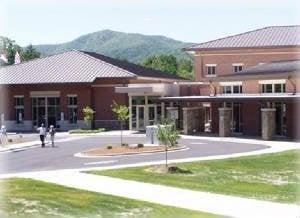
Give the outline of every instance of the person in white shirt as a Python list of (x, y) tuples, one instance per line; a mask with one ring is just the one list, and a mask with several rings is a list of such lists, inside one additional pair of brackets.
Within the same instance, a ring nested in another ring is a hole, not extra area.
[(42, 123), (40, 127), (38, 129), (37, 127), (37, 131), (39, 132), (39, 134), (41, 142), (41, 146), (42, 148), (45, 147), (46, 130), (46, 129), (43, 123)]
[(54, 140), (56, 131), (53, 125), (51, 125), (49, 131), (50, 138), (52, 146), (53, 148), (54, 146)]
[(3, 125), (2, 124), (0, 132), (1, 136), (0, 141), (1, 141), (1, 145), (4, 146), (5, 143), (6, 145), (7, 139), (7, 131), (5, 126)]

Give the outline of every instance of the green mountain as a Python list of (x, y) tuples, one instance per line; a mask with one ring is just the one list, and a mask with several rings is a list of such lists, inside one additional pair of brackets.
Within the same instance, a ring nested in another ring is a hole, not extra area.
[(60, 44), (38, 45), (33, 46), (44, 56), (72, 49), (91, 51), (103, 54), (115, 58), (127, 60), (131, 62), (138, 63), (142, 62), (146, 58), (153, 55), (162, 54), (172, 54), (179, 58), (189, 58), (189, 56), (180, 49), (192, 44), (190, 43), (186, 43), (162, 36), (156, 36), (146, 35), (131, 33), (126, 33), (107, 30), (96, 32), (81, 36), (72, 41)]

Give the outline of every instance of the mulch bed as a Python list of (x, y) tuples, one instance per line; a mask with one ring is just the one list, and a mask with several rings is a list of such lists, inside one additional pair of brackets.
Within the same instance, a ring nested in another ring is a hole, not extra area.
[[(90, 156), (106, 156), (121, 155), (125, 155), (141, 153), (161, 152), (165, 151), (165, 146), (163, 145), (156, 146), (158, 145), (152, 146), (148, 145), (141, 148), (129, 146), (125, 146), (116, 145), (111, 147), (113, 148), (111, 149), (107, 149), (107, 147), (103, 147), (89, 150), (82, 152), (83, 155)], [(169, 146), (168, 151), (177, 150), (184, 148), (184, 146), (177, 146), (175, 147), (170, 147)]]

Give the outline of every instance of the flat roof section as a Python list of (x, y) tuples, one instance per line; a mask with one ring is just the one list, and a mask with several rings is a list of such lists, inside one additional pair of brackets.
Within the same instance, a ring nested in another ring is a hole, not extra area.
[(158, 101), (163, 102), (241, 102), (262, 101), (276, 101), (287, 102), (300, 101), (300, 93), (294, 94), (286, 93), (288, 94), (272, 94), (274, 95), (266, 94), (256, 94), (258, 95), (250, 94), (246, 95), (248, 94), (240, 95), (242, 94), (232, 95), (226, 95), (206, 96), (189, 96), (167, 97), (162, 97), (158, 99)]

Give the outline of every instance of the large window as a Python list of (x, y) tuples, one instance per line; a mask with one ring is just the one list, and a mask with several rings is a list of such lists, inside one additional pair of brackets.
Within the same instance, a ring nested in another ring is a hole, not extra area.
[(221, 86), (221, 90), (222, 94), (237, 94), (242, 93), (242, 85), (223, 85), (225, 86)]
[(261, 84), (261, 92), (264, 93), (285, 93), (285, 88), (286, 90), (285, 83), (264, 83), (266, 84)]
[(68, 106), (69, 118), (69, 122), (73, 124), (76, 124), (77, 122), (77, 96), (75, 95), (69, 95), (68, 98)]
[(208, 76), (212, 76), (216, 75), (216, 65), (214, 64), (210, 64), (206, 65), (206, 72)]
[(24, 113), (24, 97), (22, 96), (16, 96), (14, 97), (15, 101), (15, 119), (17, 123), (23, 123)]
[(235, 64), (231, 65), (233, 66), (233, 72), (235, 73), (243, 70), (243, 64)]

